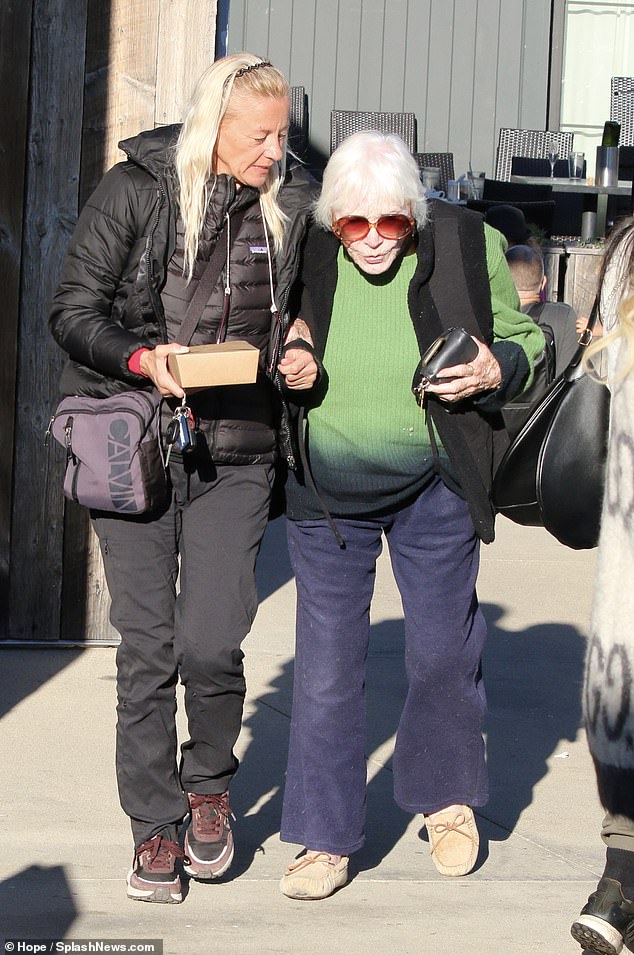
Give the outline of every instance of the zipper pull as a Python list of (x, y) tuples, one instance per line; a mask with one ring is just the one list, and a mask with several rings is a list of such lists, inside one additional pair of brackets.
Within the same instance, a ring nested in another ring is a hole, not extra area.
[(55, 419), (55, 414), (50, 418), (44, 437), (44, 447), (47, 448), (48, 446), (52, 431), (51, 431), (53, 423)]
[(65, 425), (64, 430), (67, 463), (71, 461), (75, 467), (77, 464), (77, 459), (72, 448), (72, 437), (73, 417), (69, 416)]

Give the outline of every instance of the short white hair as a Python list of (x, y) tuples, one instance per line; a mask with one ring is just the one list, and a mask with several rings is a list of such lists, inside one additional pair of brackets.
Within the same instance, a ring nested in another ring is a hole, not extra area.
[(364, 209), (380, 215), (397, 208), (409, 209), (419, 229), (424, 226), (428, 215), (428, 208), (417, 164), (403, 140), (397, 135), (368, 130), (351, 134), (334, 150), (324, 170), (322, 189), (314, 210), (315, 220), (326, 229), (332, 229), (333, 214), (336, 209), (341, 214)]

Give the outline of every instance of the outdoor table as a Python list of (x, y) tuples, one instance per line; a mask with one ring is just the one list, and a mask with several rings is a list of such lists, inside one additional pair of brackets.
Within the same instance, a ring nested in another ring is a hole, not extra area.
[(628, 196), (632, 195), (632, 181), (620, 181), (614, 186), (603, 186), (589, 183), (584, 179), (559, 178), (555, 177), (511, 175), (511, 182), (534, 184), (551, 184), (554, 192), (569, 192), (579, 194), (593, 194), (597, 196), (597, 231), (601, 237), (606, 235), (607, 206), (609, 195)]

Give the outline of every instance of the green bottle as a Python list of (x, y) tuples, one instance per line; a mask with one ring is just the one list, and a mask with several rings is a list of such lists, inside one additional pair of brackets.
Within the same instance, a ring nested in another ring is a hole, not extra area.
[(619, 143), (621, 125), (619, 123), (614, 121), (606, 121), (604, 127), (602, 141), (601, 145), (605, 147), (618, 147)]

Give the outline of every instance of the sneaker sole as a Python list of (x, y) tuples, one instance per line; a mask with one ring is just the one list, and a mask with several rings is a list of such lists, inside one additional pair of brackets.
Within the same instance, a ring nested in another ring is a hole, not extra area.
[(127, 878), (127, 895), (131, 900), (155, 903), (173, 904), (177, 904), (183, 901), (182, 893), (180, 889), (168, 884), (158, 884), (150, 889), (144, 889), (131, 885), (130, 880), (132, 869)]
[(599, 955), (617, 955), (623, 949), (623, 939), (621, 933), (608, 922), (595, 916), (589, 915), (582, 915), (571, 925), (571, 935), (583, 948)]
[(221, 855), (218, 860), (211, 862), (197, 858), (190, 848), (186, 838), (184, 849), (185, 853), (190, 860), (190, 865), (184, 865), (184, 871), (193, 878), (200, 881), (210, 881), (223, 875), (230, 867), (234, 857), (234, 846), (232, 845), (229, 852), (225, 858)]

